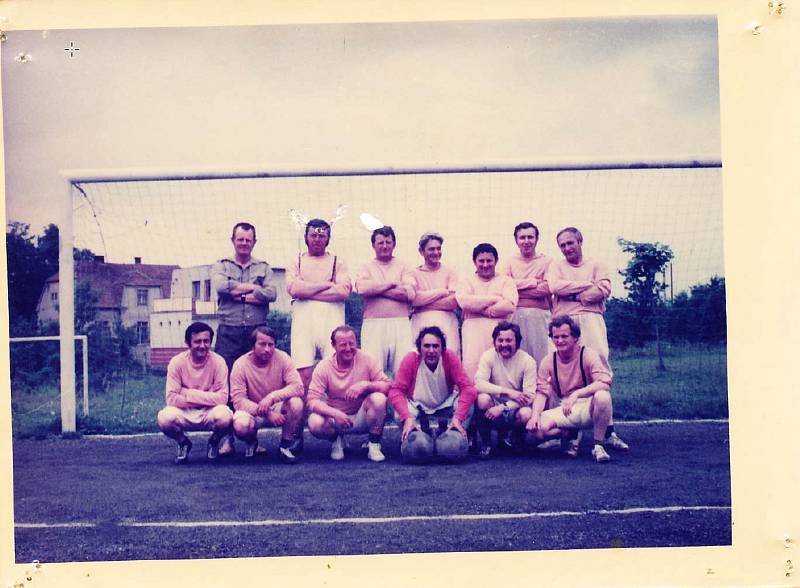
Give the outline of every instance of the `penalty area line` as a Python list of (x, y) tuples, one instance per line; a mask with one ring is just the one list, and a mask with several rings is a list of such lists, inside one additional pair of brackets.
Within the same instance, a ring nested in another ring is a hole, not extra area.
[[(411, 522), (444, 521), (495, 521), (519, 519), (540, 519), (566, 517), (607, 516), (639, 514), (656, 514), (711, 511), (731, 511), (731, 506), (668, 506), (648, 507), (639, 507), (616, 509), (596, 509), (577, 511), (569, 511), (502, 513), (432, 515), (413, 515), (397, 517), (363, 517), (320, 519), (266, 519), (258, 521), (167, 521), (143, 522), (124, 520), (114, 523), (120, 527), (160, 527), (183, 528), (214, 527), (284, 527), (298, 525), (374, 525)], [(14, 523), (16, 529), (59, 529), (100, 527), (97, 523)]]

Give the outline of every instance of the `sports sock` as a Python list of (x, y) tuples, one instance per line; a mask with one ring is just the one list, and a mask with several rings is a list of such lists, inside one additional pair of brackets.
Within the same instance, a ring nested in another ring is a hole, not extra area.
[(381, 434), (369, 433), (369, 434), (368, 438), (370, 443), (380, 443), (381, 441)]
[(293, 441), (293, 439), (285, 439), (281, 438), (279, 446), (282, 448), (288, 448), (292, 445)]
[(614, 427), (613, 425), (609, 425), (606, 429), (605, 434), (605, 438), (608, 439), (614, 431)]

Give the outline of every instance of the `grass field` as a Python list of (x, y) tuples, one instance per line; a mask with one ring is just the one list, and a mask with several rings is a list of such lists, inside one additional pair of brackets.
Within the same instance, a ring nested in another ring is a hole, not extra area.
[(176, 444), (161, 436), (16, 439), (13, 447), (14, 473), (15, 561), (22, 563), (37, 559), (43, 562), (316, 555), (731, 545), (732, 522), (727, 422), (701, 422), (619, 425), (620, 434), (632, 445), (629, 452), (614, 452), (608, 464), (593, 463), (587, 443), (573, 460), (556, 451), (503, 456), (487, 461), (471, 459), (460, 465), (407, 466), (400, 463), (398, 429), (386, 430), (383, 445), (388, 460), (378, 464), (367, 462), (358, 437), (351, 440), (344, 462), (332, 462), (327, 455), (331, 444), (306, 435), (306, 451), (299, 465), (280, 465), (275, 457), (278, 432), (274, 429), (260, 433), (269, 453), (248, 464), (241, 456), (209, 463), (204, 454), (206, 433), (193, 435), (195, 446), (186, 465), (172, 465)]
[[(728, 417), (726, 351), (724, 346), (681, 345), (665, 347), (666, 372), (658, 372), (654, 348), (634, 349), (612, 353), (614, 376), (613, 394), (615, 418), (619, 420), (642, 419), (659, 419), (724, 418)], [(90, 389), (90, 416), (83, 419), (80, 398), (78, 402), (78, 429), (84, 434), (112, 433), (118, 434), (156, 431), (155, 421), (157, 412), (164, 406), (164, 376), (150, 375), (116, 384), (107, 392), (94, 395)], [(29, 391), (12, 391), (13, 433), (16, 438), (43, 437), (60, 432), (59, 392), (56, 386)]]

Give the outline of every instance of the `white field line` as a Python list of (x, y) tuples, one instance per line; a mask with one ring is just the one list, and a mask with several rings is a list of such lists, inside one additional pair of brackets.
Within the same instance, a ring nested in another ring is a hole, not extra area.
[[(139, 522), (127, 520), (117, 523), (121, 527), (154, 527), (187, 528), (210, 527), (263, 526), (297, 526), (349, 524), (387, 524), (420, 521), (468, 521), (528, 519), (589, 516), (596, 515), (621, 515), (650, 513), (654, 514), (705, 511), (731, 511), (731, 506), (670, 506), (666, 507), (639, 507), (623, 509), (602, 509), (583, 511), (566, 511), (513, 513), (430, 515), (418, 515), (394, 517), (341, 518), (296, 520), (286, 519), (247, 520), (239, 521), (234, 520), (222, 521), (177, 521)], [(99, 525), (91, 523), (63, 523), (59, 524), (37, 523), (17, 523), (14, 527), (23, 528), (94, 527)]]
[(73, 522), (69, 522), (67, 523), (15, 523), (15, 528), (27, 529), (50, 528), (93, 528), (97, 526), (95, 523)]
[[(651, 419), (649, 420), (615, 421), (615, 425), (636, 426), (659, 425), (703, 424), (724, 424), (728, 423), (728, 419)], [(151, 433), (117, 434), (100, 434), (84, 435), (82, 439), (108, 440), (157, 437), (161, 437), (162, 433)], [(208, 432), (189, 432), (188, 436), (199, 436), (206, 435)], [(394, 424), (389, 424), (385, 426), (385, 430), (398, 429), (398, 425)], [(279, 429), (276, 428), (265, 431), (266, 434), (277, 433)]]

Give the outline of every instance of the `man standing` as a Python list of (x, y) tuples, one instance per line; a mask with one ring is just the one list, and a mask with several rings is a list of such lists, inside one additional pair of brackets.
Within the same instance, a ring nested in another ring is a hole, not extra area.
[(231, 429), (232, 413), (226, 404), (228, 397), (227, 367), (223, 358), (210, 350), (214, 334), (210, 326), (201, 322), (194, 322), (186, 328), (185, 341), (189, 349), (173, 357), (168, 364), (166, 386), (166, 407), (158, 413), (157, 422), (160, 430), (179, 444), (175, 462), (181, 464), (187, 461), (192, 444), (184, 431), (211, 430), (213, 434), (208, 438), (207, 458), (214, 461), (219, 455), (219, 442), (222, 435)]
[(309, 431), (318, 438), (333, 441), (330, 456), (335, 462), (344, 459), (344, 446), (342, 435), (368, 433), (367, 457), (374, 462), (384, 461), (385, 457), (381, 450), (381, 440), (386, 414), (386, 395), (391, 384), (388, 378), (371, 355), (357, 348), (355, 331), (349, 325), (341, 325), (331, 332), (331, 343), (335, 351), (333, 355), (322, 360), (314, 369), (307, 396), (308, 420)]
[[(547, 280), (554, 297), (553, 316), (569, 315), (580, 328), (582, 344), (596, 351), (605, 365), (607, 370), (611, 373), (606, 325), (604, 320), (605, 300), (610, 296), (611, 288), (610, 274), (605, 266), (594, 260), (584, 257), (582, 251), (583, 236), (576, 227), (566, 227), (557, 234), (557, 243), (565, 259), (551, 263), (547, 275)], [(628, 445), (618, 437), (611, 422), (607, 434), (610, 445), (618, 449), (628, 449)]]
[[(277, 292), (275, 286), (271, 283), (272, 271), (267, 263), (252, 257), (251, 253), (256, 243), (256, 229), (251, 223), (239, 222), (234, 225), (231, 237), (234, 249), (234, 255), (220, 260), (212, 267), (212, 285), (218, 296), (217, 313), (219, 320), (218, 334), (215, 351), (224, 358), (229, 373), (235, 360), (250, 349), (249, 339), (252, 329), (257, 326), (266, 324), (266, 319), (269, 309), (269, 303), (276, 300)], [(234, 454), (232, 434), (227, 433), (220, 447), (220, 454), (224, 456)]]
[(266, 326), (258, 326), (251, 333), (251, 350), (235, 361), (230, 377), (231, 397), (236, 411), (233, 416), (233, 428), (237, 436), (247, 444), (244, 455), (246, 459), (253, 458), (258, 450), (258, 429), (269, 426), (281, 426), (282, 432), (278, 453), (279, 459), (284, 463), (294, 463), (297, 459), (291, 448), (295, 433), (303, 418), (303, 388), (301, 380), (288, 354), (275, 348), (276, 335), (272, 329)]
[(551, 294), (546, 277), (546, 273), (552, 261), (550, 257), (535, 252), (540, 233), (537, 226), (530, 222), (523, 222), (514, 227), (514, 237), (520, 253), (512, 257), (501, 272), (515, 280), (519, 296), (518, 306), (511, 320), (520, 327), (522, 338), (522, 349), (535, 359), (538, 366), (548, 352), (549, 340), (547, 329), (551, 316)]
[(414, 278), (409, 267), (402, 261), (392, 256), (396, 243), (395, 233), (390, 226), (384, 226), (372, 232), (371, 241), (375, 254), (375, 259), (360, 267), (355, 283), (355, 289), (364, 298), (363, 317), (361, 332), (361, 347), (376, 358), (381, 369), (396, 374), (401, 359), (411, 348), (412, 344), (409, 318), (409, 302), (414, 299)]
[(456, 295), (457, 302), (463, 310), (462, 337), (463, 365), (469, 377), (474, 378), (480, 358), (484, 351), (492, 347), (491, 332), (500, 321), (509, 319), (514, 313), (518, 300), (518, 293), (515, 283), (510, 277), (496, 274), (496, 266), (498, 255), (496, 248), (488, 243), (480, 243), (473, 249), (472, 258), (476, 269), (475, 273), (462, 279), (459, 285)]
[[(466, 438), (466, 429), (476, 396), (475, 387), (465, 371), (456, 353), (448, 349), (446, 336), (438, 326), (429, 326), (422, 329), (416, 339), (416, 352), (412, 351), (403, 358), (394, 381), (389, 391), (389, 399), (402, 426), (401, 439), (401, 452), (404, 456), (409, 454), (408, 445), (411, 433), (417, 429), (427, 437), (432, 437), (430, 419), (438, 420), (437, 440), (441, 437), (445, 429), (454, 430)], [(424, 446), (431, 449), (424, 455), (415, 455), (414, 461), (423, 461), (431, 456), (434, 450), (433, 439), (422, 439)]]
[[(552, 320), (549, 328), (556, 351), (544, 359), (538, 373), (537, 390), (530, 419), (525, 428), (540, 440), (559, 437), (564, 438), (571, 432), (587, 427), (593, 427), (594, 438), (593, 458), (600, 463), (611, 460), (603, 445), (614, 445), (603, 439), (613, 413), (610, 390), (612, 379), (611, 372), (594, 349), (578, 343), (581, 333), (579, 325), (568, 315), (559, 315)], [(565, 452), (572, 457), (578, 456), (579, 439), (571, 439)], [(561, 405), (549, 410), (544, 410), (549, 397), (556, 397)]]
[(298, 256), (296, 263), (287, 269), (286, 281), (288, 294), (292, 297), (291, 351), (292, 359), (297, 367), (306, 392), (307, 392), (317, 355), (322, 357), (332, 352), (327, 342), (330, 332), (345, 321), (345, 302), (352, 288), (347, 268), (342, 260), (327, 251), (331, 236), (331, 225), (323, 219), (312, 219), (306, 224), (304, 237), (308, 252)]
[(530, 406), (536, 393), (537, 363), (525, 350), (519, 347), (524, 340), (519, 325), (504, 321), (493, 328), (492, 337), (494, 346), (481, 356), (475, 382), (478, 393), (477, 406), (479, 413), (478, 428), (483, 444), (478, 456), (486, 459), (497, 451), (491, 446), (491, 432), (493, 428), (498, 430), (498, 449), (505, 448), (505, 432), (512, 430), (513, 447), (521, 449), (524, 444), (524, 428), (531, 415)]
[(460, 355), (460, 341), (457, 317), (455, 313), (457, 306), (455, 294), (458, 283), (458, 277), (455, 271), (441, 263), (443, 239), (439, 234), (430, 232), (422, 235), (419, 241), (419, 252), (425, 262), (412, 271), (415, 282), (415, 295), (412, 301), (412, 311), (411, 322), (412, 340), (416, 340), (419, 333), (425, 326), (436, 326), (440, 328), (449, 342), (449, 349), (457, 355)]

